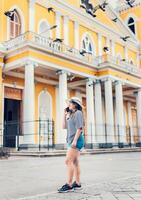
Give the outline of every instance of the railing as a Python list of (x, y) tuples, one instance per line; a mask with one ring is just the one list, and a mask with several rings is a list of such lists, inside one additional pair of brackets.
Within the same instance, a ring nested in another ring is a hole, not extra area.
[(27, 44), (36, 45), (36, 47), (43, 48), (52, 53), (66, 58), (66, 57), (72, 60), (76, 59), (76, 60), (80, 62), (84, 62), (88, 64), (92, 65), (97, 68), (101, 68), (105, 66), (107, 67), (111, 65), (114, 68), (119, 69), (128, 73), (140, 76), (141, 74), (141, 69), (138, 67), (125, 61), (121, 60), (118, 58), (114, 57), (109, 54), (105, 54), (101, 56), (96, 57), (90, 54), (86, 53), (85, 52), (82, 56), (81, 50), (76, 49), (66, 45), (64, 43), (58, 42), (54, 42), (56, 41), (50, 38), (47, 38), (41, 35), (37, 34), (33, 32), (27, 32), (15, 38), (5, 42), (3, 44), (8, 51), (12, 50), (15, 48), (21, 47), (22, 45)]
[(15, 38), (4, 43), (4, 47), (5, 46), (7, 50), (10, 50), (16, 47), (21, 46), (21, 45), (26, 43), (30, 43), (34, 45), (38, 45), (38, 47), (42, 47), (49, 51), (53, 53), (60, 54), (62, 56), (68, 56), (72, 58), (74, 58), (87, 62), (90, 60), (91, 55), (89, 54), (81, 55), (81, 51), (80, 51), (76, 49), (66, 45), (60, 42), (54, 42), (56, 41), (50, 38), (47, 38), (38, 34), (31, 32), (27, 32)]
[(129, 73), (137, 75), (141, 75), (141, 69), (135, 65), (133, 64), (128, 63), (125, 59), (125, 61), (115, 57), (108, 54), (106, 54), (95, 58), (94, 62), (96, 66), (100, 67), (98, 68), (102, 67), (101, 68), (105, 66), (106, 68), (106, 66), (110, 66), (114, 68), (119, 69), (128, 73)]
[(89, 125), (88, 123), (88, 130), (86, 134), (85, 135), (85, 143), (86, 141), (85, 147), (89, 149), (100, 148), (111, 148), (115, 147), (122, 148), (126, 147), (132, 148), (137, 147), (141, 147), (141, 127), (133, 126), (126, 126), (114, 125), (114, 126), (106, 124), (97, 125), (97, 124), (90, 123)]
[[(33, 148), (37, 150), (47, 149), (47, 150), (56, 148), (55, 147), (54, 134), (54, 121), (50, 120), (35, 120), (37, 121), (19, 122), (7, 122), (2, 126), (0, 126), (1, 127), (0, 134), (1, 139), (0, 144), (0, 148), (16, 148), (17, 150), (28, 149), (33, 149)], [(87, 149), (102, 148), (108, 148), (117, 147), (122, 148), (126, 147), (132, 148), (137, 147), (141, 147), (141, 127), (133, 126), (122, 126), (116, 125), (112, 126), (107, 124), (103, 124), (99, 125), (93, 123), (89, 123), (87, 129), (88, 127), (88, 131), (85, 132), (85, 146)], [(34, 132), (30, 129), (31, 126), (34, 126)]]
[(38, 148), (40, 152), (41, 148), (45, 148), (49, 150), (50, 148), (54, 148), (54, 122), (55, 121), (47, 119), (49, 120), (39, 120), (22, 122), (14, 121), (6, 121), (3, 126), (0, 126), (1, 127), (0, 132), (0, 139), (1, 137), (0, 143), (0, 147), (7, 148), (16, 148), (17, 150), (31, 148)]

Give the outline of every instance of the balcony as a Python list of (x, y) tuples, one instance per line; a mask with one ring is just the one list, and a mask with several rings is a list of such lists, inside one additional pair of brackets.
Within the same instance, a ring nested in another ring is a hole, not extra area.
[(63, 58), (78, 62), (94, 68), (97, 69), (110, 68), (130, 74), (140, 77), (141, 77), (141, 69), (135, 65), (131, 64), (126, 61), (120, 60), (115, 57), (114, 57), (109, 54), (105, 54), (101, 56), (95, 57), (93, 55), (86, 53), (83, 55), (81, 54), (81, 50), (76, 49), (66, 45), (65, 44), (60, 42), (56, 42), (52, 39), (51, 38), (47, 38), (38, 34), (31, 32), (27, 32), (9, 41), (4, 42), (3, 44), (7, 52), (10, 52), (27, 45), (40, 49), (42, 49), (47, 52)]
[(140, 68), (133, 64), (128, 63), (126, 60), (121, 60), (118, 58), (112, 56), (108, 54), (104, 54), (106, 55), (99, 56), (95, 58), (94, 63), (99, 69), (107, 68), (108, 67), (118, 70), (123, 71), (129, 74), (131, 74), (137, 76), (141, 76), (141, 68)]
[(50, 38), (47, 38), (38, 34), (31, 32), (27, 32), (11, 40), (7, 41), (3, 43), (7, 51), (11, 51), (22, 46), (23, 45), (30, 45), (35, 46), (39, 48), (42, 48), (51, 53), (54, 54), (67, 58), (74, 60), (75, 59), (79, 61), (80, 62), (85, 62), (86, 64), (88, 63), (90, 59), (90, 55), (86, 54), (85, 55), (81, 55), (81, 51), (80, 51), (76, 49), (66, 45), (58, 41), (59, 42), (54, 42), (56, 41)]

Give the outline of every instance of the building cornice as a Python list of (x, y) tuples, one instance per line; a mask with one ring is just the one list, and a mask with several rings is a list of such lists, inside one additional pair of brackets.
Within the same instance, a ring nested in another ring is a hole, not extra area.
[[(110, 34), (110, 39), (118, 40), (123, 46), (124, 44), (124, 42), (120, 41), (121, 34), (108, 26), (104, 24), (103, 23), (87, 14), (80, 9), (69, 4), (63, 1), (59, 0), (52, 0), (51, 3), (51, 5), (58, 9), (67, 11), (74, 20), (75, 20), (75, 17), (80, 19), (80, 24), (83, 23), (90, 25), (88, 26), (89, 28), (93, 27), (93, 30), (98, 33), (102, 31), (104, 33), (101, 33), (105, 36), (109, 37)], [(129, 34), (130, 35), (132, 39), (128, 40), (128, 44), (130, 45), (134, 45), (132, 46), (137, 47), (138, 41), (136, 41), (136, 39), (128, 29), (128, 27), (126, 27), (122, 22), (122, 26), (124, 26), (125, 34)], [(114, 15), (118, 16), (119, 19), (119, 16), (112, 10), (113, 14)], [(109, 8), (111, 11), (111, 7), (108, 6), (108, 10)], [(46, 6), (44, 3), (43, 5), (46, 7)], [(42, 6), (41, 0), (40, 3)], [(121, 22), (121, 19), (120, 20)]]

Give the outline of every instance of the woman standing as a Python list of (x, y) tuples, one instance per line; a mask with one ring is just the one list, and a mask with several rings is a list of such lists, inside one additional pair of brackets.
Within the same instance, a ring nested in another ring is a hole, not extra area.
[[(66, 161), (68, 176), (67, 183), (64, 185), (59, 189), (58, 190), (60, 193), (67, 192), (71, 191), (75, 189), (81, 189), (80, 176), (80, 166), (79, 161), (80, 151), (84, 146), (84, 118), (82, 110), (82, 104), (80, 99), (76, 97), (72, 97), (72, 98), (68, 100), (68, 107), (65, 109), (64, 114), (64, 118), (63, 127), (64, 129), (67, 128), (67, 148), (68, 148), (66, 157)], [(74, 182), (73, 183), (73, 178), (75, 178)]]

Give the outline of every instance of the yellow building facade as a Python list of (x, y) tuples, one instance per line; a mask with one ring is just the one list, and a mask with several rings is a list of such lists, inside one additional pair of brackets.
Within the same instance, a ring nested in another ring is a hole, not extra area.
[[(120, 7), (115, 11), (109, 4), (104, 7), (103, 1), (95, 0), (91, 0), (88, 6), (87, 1), (75, 0), (12, 0), (0, 0), (0, 19), (1, 23), (0, 40), (0, 121), (1, 146), (16, 147), (18, 142), (19, 147), (32, 147), (40, 144), (43, 146), (54, 144), (55, 148), (63, 149), (65, 146), (66, 130), (62, 130), (62, 122), (64, 109), (66, 105), (65, 100), (72, 96), (78, 96), (83, 102), (85, 109), (87, 144), (88, 147), (105, 147), (105, 144), (110, 147), (118, 145), (139, 145), (141, 138), (141, 64), (140, 56), (141, 26), (140, 18), (141, 8), (141, 3), (139, 0), (131, 9), (128, 5), (124, 5), (121, 0)], [(92, 17), (89, 7), (90, 4), (97, 9)]]

